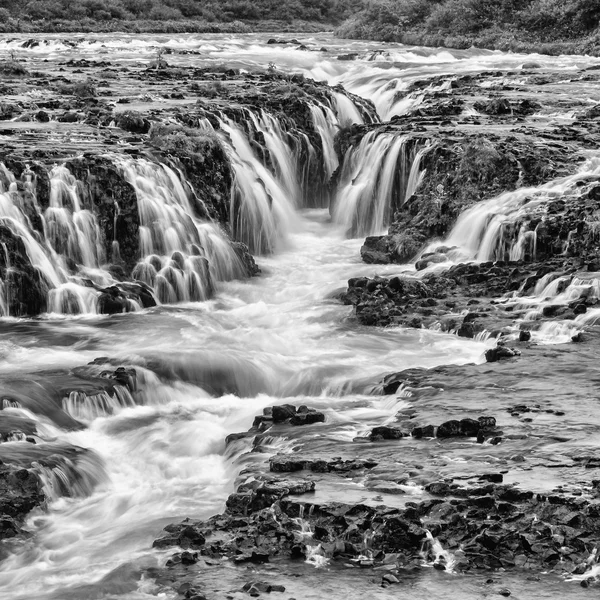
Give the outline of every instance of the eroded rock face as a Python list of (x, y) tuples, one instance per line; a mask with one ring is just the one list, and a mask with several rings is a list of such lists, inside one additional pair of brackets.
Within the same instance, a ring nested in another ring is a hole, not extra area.
[[(597, 263), (595, 257), (585, 264), (578, 258), (551, 258), (542, 262), (508, 261), (455, 264), (446, 269), (428, 273), (419, 279), (410, 277), (376, 278), (355, 278), (348, 281), (348, 290), (339, 296), (342, 302), (354, 306), (356, 318), (361, 324), (381, 326), (402, 325), (418, 328), (424, 327), (456, 332), (460, 337), (473, 338), (485, 331), (492, 337), (509, 336), (511, 340), (526, 342), (543, 323), (550, 321), (572, 321), (598, 304), (598, 298), (586, 289), (575, 290), (570, 300), (557, 302), (549, 298), (543, 301), (529, 299), (545, 276), (548, 282), (555, 281), (557, 293), (564, 292), (571, 283), (579, 281), (581, 286), (593, 280)], [(505, 347), (488, 352), (490, 361), (517, 356), (518, 352)], [(526, 321), (520, 321), (530, 311), (535, 311), (535, 317)], [(520, 332), (514, 334), (514, 321), (519, 321)]]
[(23, 532), (22, 525), (29, 512), (45, 503), (45, 497), (42, 491), (42, 483), (39, 477), (30, 470), (0, 463), (0, 541), (19, 535)]
[[(195, 554), (190, 556), (177, 552), (167, 562), (167, 567), (226, 558), (237, 564), (250, 563), (257, 565), (274, 560), (304, 559), (317, 553), (329, 560), (370, 568), (384, 568), (387, 575), (397, 579), (405, 569), (418, 569), (424, 562), (444, 571), (447, 559), (435, 553), (431, 541), (434, 537), (454, 559), (453, 568), (458, 571), (521, 568), (540, 570), (551, 569), (563, 573), (583, 573), (591, 567), (585, 563), (589, 550), (586, 540), (598, 534), (598, 503), (589, 499), (536, 494), (502, 482), (502, 473), (488, 473), (480, 477), (479, 482), (467, 487), (450, 481), (435, 481), (425, 486), (429, 499), (406, 503), (404, 508), (380, 505), (314, 501), (310, 496), (321, 484), (314, 479), (316, 472), (321, 477), (340, 476), (334, 469), (314, 470), (315, 461), (304, 461), (299, 469), (285, 468), (284, 472), (298, 474), (274, 477), (282, 471), (272, 465), (283, 465), (287, 457), (283, 455), (271, 460), (271, 476), (258, 476), (241, 485), (228, 499), (226, 512), (204, 521), (186, 521), (168, 526), (154, 545), (161, 548), (178, 547)], [(491, 416), (475, 420), (448, 421), (438, 428), (438, 437), (474, 435), (475, 429), (493, 429), (496, 420)], [(355, 465), (358, 469), (371, 468), (375, 465)], [(175, 587), (179, 584), (175, 574)]]
[[(127, 181), (111, 160), (105, 157), (90, 156), (67, 161), (66, 166), (80, 184), (79, 188), (85, 207), (92, 211), (96, 216), (102, 232), (106, 256), (111, 258), (113, 240), (119, 243), (119, 251), (126, 274), (129, 275), (140, 257), (139, 229), (140, 223), (137, 197), (134, 189)], [(42, 205), (48, 200), (42, 198)]]
[(5, 312), (18, 317), (34, 316), (46, 311), (48, 284), (44, 279), (43, 274), (32, 265), (27, 254), (26, 246), (22, 238), (17, 235), (9, 225), (0, 223), (0, 244), (4, 250), (0, 254), (0, 276), (4, 290), (4, 296), (6, 300)]

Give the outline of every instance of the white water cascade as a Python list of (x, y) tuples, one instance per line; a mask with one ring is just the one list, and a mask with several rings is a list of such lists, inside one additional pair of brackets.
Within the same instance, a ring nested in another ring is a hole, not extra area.
[(231, 162), (235, 177), (231, 201), (231, 215), (233, 236), (238, 240), (246, 243), (252, 253), (270, 253), (281, 246), (292, 226), (294, 219), (295, 205), (284, 187), (264, 165), (255, 154), (246, 135), (233, 121), (223, 115), (220, 119), (220, 128), (225, 133), (222, 137), (227, 154)]
[[(317, 600), (329, 589), (352, 600), (401, 594), (408, 584), (415, 600), (444, 595), (451, 577), (454, 596), (474, 600), (485, 589), (495, 594), (495, 585), (460, 573), (461, 550), (445, 548), (431, 533), (423, 548), (425, 564), (451, 573), (422, 572), (386, 589), (378, 587), (385, 570), (339, 569), (330, 543), (317, 540), (301, 512), (296, 534), (308, 542), (307, 565), (234, 566), (231, 561), (201, 560), (196, 568), (164, 570), (168, 556), (180, 550), (152, 548), (165, 525), (188, 518), (205, 519), (222, 512), (243, 468), (261, 469), (269, 457), (246, 436), (226, 445), (227, 435), (247, 431), (256, 416), (276, 404), (305, 405), (325, 413), (325, 422), (266, 433), (271, 452), (374, 456), (379, 465), (367, 473), (321, 475), (311, 501), (402, 506), (416, 494), (428, 498), (424, 485), (434, 477), (469, 479), (511, 463), (506, 484), (549, 490), (558, 483), (589, 493), (572, 458), (597, 452), (597, 395), (585, 364), (565, 363), (566, 351), (540, 361), (524, 378), (508, 365), (489, 365), (456, 384), (455, 364), (473, 374), (492, 344), (483, 332), (473, 340), (426, 329), (356, 326), (351, 309), (336, 300), (349, 278), (402, 275), (411, 265), (372, 265), (359, 261), (361, 238), (348, 239), (340, 232), (368, 224), (359, 235), (383, 230), (391, 213), (419, 189), (427, 150), (400, 136), (370, 138), (359, 165), (357, 150), (345, 157), (333, 224), (326, 208), (307, 203), (304, 172), (293, 164), (306, 140), (278, 120), (256, 113), (254, 122), (241, 124), (222, 116), (221, 136), (235, 176), (231, 230), (259, 253), (262, 276), (238, 281), (239, 261), (219, 227), (196, 217), (193, 193), (178, 171), (143, 159), (111, 157), (136, 191), (141, 225), (138, 275), (168, 302), (206, 298), (212, 282), (222, 281), (211, 301), (134, 312), (111, 318), (4, 320), (0, 338), (3, 419), (21, 417), (33, 425), (35, 444), (15, 432), (1, 441), (0, 457), (7, 465), (13, 457), (40, 476), (49, 502), (31, 513), (24, 526), (32, 535), (3, 545), (0, 573), (0, 600), (169, 600), (182, 596), (167, 579), (184, 573), (185, 583), (198, 581), (207, 597), (237, 596), (248, 578), (286, 576), (287, 596)], [(300, 50), (289, 44), (266, 45), (259, 35), (196, 36), (87, 35), (70, 45), (59, 33), (22, 52), (50, 62), (84, 56), (122, 65), (137, 75), (159, 47), (171, 47), (170, 65), (265, 69), (270, 60), (288, 71), (324, 73), (327, 80), (375, 100), (383, 117), (419, 106), (426, 86), (402, 98), (415, 78), (521, 67), (524, 57), (471, 49), (458, 52), (377, 45), (313, 36), (328, 52)], [(95, 223), (82, 214), (87, 206), (70, 174), (59, 168), (54, 176), (57, 195), (48, 216), (55, 231), (47, 240), (44, 227), (46, 216), (27, 186), (30, 173), (15, 181), (0, 172), (0, 223), (13, 233), (0, 248), (0, 264), (10, 275), (11, 237), (24, 244), (31, 263), (41, 274), (57, 312), (94, 313), (100, 287), (118, 285), (104, 263), (119, 252), (116, 238), (97, 246)], [(545, 204), (566, 194), (583, 194), (598, 171), (591, 163), (585, 173), (533, 189), (529, 201), (518, 194), (488, 201), (456, 235), (457, 255), (482, 260), (497, 256), (529, 257), (535, 250), (535, 231), (522, 224), (532, 217), (543, 219)], [(368, 442), (363, 435), (382, 423), (404, 427), (414, 418), (436, 423), (478, 413), (496, 410), (508, 434), (497, 447), (467, 439)], [(599, 275), (557, 273), (540, 282), (531, 305), (600, 297)], [(316, 136), (330, 150), (338, 127), (368, 119), (340, 95), (328, 108), (315, 103)], [(135, 368), (138, 388), (89, 383), (73, 385), (73, 374), (90, 368), (90, 363)], [(550, 575), (534, 582), (506, 571), (501, 582), (529, 597), (582, 596)], [(411, 378), (390, 396), (371, 395), (389, 373), (442, 367), (425, 386)], [(497, 407), (503, 389), (505, 404), (525, 400), (555, 409), (568, 406), (560, 419), (544, 408), (524, 421)], [(581, 370), (574, 390), (552, 389), (545, 382), (573, 367)], [(534, 58), (559, 70), (599, 62), (591, 57)], [(564, 328), (567, 342), (574, 328), (600, 322), (600, 309), (590, 308)], [(356, 567), (374, 567), (368, 529)], [(147, 110), (172, 110), (170, 97), (143, 101)], [(593, 549), (585, 577), (600, 575)], [(20, 51), (22, 38), (0, 42), (0, 48)], [(120, 93), (121, 78), (110, 81), (113, 102)], [(358, 49), (356, 60), (341, 61), (335, 56)], [(544, 455), (550, 455), (558, 469), (545, 468)], [(0, 308), (6, 315), (7, 295), (1, 293)], [(10, 290), (10, 276), (0, 286)]]
[[(444, 244), (449, 247), (459, 247), (459, 252), (452, 253), (460, 259), (470, 258), (480, 261), (503, 260), (521, 260), (528, 256), (535, 257), (536, 247), (536, 231), (528, 228), (525, 220), (537, 216), (542, 224), (548, 203), (566, 196), (580, 196), (590, 189), (585, 183), (592, 182), (600, 175), (600, 157), (594, 156), (586, 161), (575, 174), (557, 179), (538, 187), (520, 188), (512, 192), (507, 192), (489, 200), (477, 203), (471, 208), (462, 213)], [(429, 247), (439, 246), (439, 242)]]
[[(404, 202), (409, 174), (412, 169), (412, 161), (407, 169), (407, 143), (408, 137), (385, 133), (370, 132), (362, 139), (358, 148), (349, 150), (345, 156), (333, 210), (333, 220), (337, 223), (343, 225), (349, 236), (356, 237), (381, 232), (389, 222), (394, 206), (394, 196), (400, 197), (400, 204)], [(418, 178), (415, 174), (412, 187), (414, 191), (418, 182)]]
[(159, 301), (163, 303), (172, 303), (184, 301), (200, 301), (208, 299), (212, 293), (214, 280), (224, 281), (243, 276), (243, 270), (239, 259), (217, 227), (196, 217), (188, 196), (177, 174), (168, 166), (151, 162), (145, 159), (113, 158), (123, 172), (127, 181), (134, 187), (137, 198), (140, 221), (139, 231), (141, 260), (134, 269), (132, 277), (146, 283), (154, 289)]
[(334, 140), (335, 136), (339, 130), (339, 125), (338, 120), (332, 110), (328, 107), (311, 104), (310, 108), (315, 128), (319, 134), (322, 143), (324, 167), (327, 180), (329, 180), (334, 172), (339, 167), (339, 161), (334, 148)]
[(333, 92), (333, 96), (335, 105), (335, 111), (339, 122), (341, 126), (347, 126), (350, 124), (364, 124), (364, 119), (361, 113), (358, 109), (353, 101), (345, 94), (338, 92)]

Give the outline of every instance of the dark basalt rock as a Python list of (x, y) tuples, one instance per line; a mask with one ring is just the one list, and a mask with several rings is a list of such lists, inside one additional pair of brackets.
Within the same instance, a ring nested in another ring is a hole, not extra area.
[[(262, 432), (265, 431), (274, 424), (289, 424), (293, 426), (307, 425), (325, 422), (325, 415), (321, 412), (303, 405), (297, 408), (293, 405), (289, 404), (285, 404), (265, 408), (263, 414), (254, 418), (253, 426), (248, 433)], [(227, 436), (232, 440), (232, 436)]]
[(499, 360), (509, 359), (520, 355), (520, 352), (516, 349), (511, 348), (504, 346), (500, 346), (490, 349), (485, 352), (485, 357), (487, 362), (496, 362)]
[(271, 472), (284, 473), (296, 472), (305, 470), (320, 473), (325, 473), (329, 472), (338, 473), (344, 473), (364, 469), (372, 469), (378, 464), (371, 459), (356, 459), (343, 460), (340, 458), (336, 458), (328, 460), (306, 458), (284, 454), (271, 458), (269, 462), (269, 468)]
[(483, 416), (476, 419), (468, 418), (464, 418), (460, 420), (450, 420), (443, 423), (437, 427), (431, 425), (416, 427), (412, 430), (411, 435), (416, 438), (431, 437), (445, 438), (456, 437), (478, 437), (493, 434), (496, 426), (496, 421), (495, 417)]
[(386, 426), (380, 426), (372, 429), (369, 435), (370, 439), (374, 441), (379, 439), (384, 440), (401, 439), (404, 435), (400, 429), (392, 427)]
[(35, 508), (42, 506), (45, 501), (45, 497), (42, 490), (42, 483), (38, 476), (30, 470), (11, 465), (3, 464), (0, 460), (0, 541), (22, 534), (22, 524), (29, 513)]
[(297, 411), (296, 407), (292, 405), (287, 404), (285, 405), (272, 406), (272, 416), (274, 423), (279, 423), (290, 419), (295, 415)]
[(256, 263), (254, 257), (250, 253), (247, 245), (241, 242), (230, 242), (236, 254), (244, 267), (247, 277), (254, 277), (262, 272)]
[[(212, 558), (228, 557), (237, 562), (265, 562), (272, 558), (291, 559), (307, 555), (307, 544), (320, 543), (324, 552), (334, 561), (361, 560), (365, 531), (370, 533), (369, 547), (373, 557), (359, 566), (376, 567), (386, 564), (392, 575), (402, 568), (421, 561), (423, 551), (430, 553), (425, 526), (442, 544), (451, 549), (461, 547), (463, 557), (457, 564), (458, 570), (512, 568), (517, 565), (541, 569), (557, 569), (563, 572), (585, 572), (590, 565), (581, 567), (589, 553), (586, 543), (587, 535), (597, 535), (597, 505), (582, 499), (563, 499), (561, 503), (502, 484), (490, 483), (469, 489), (445, 481), (426, 485), (429, 494), (451, 499), (447, 501), (436, 499), (409, 504), (403, 509), (339, 503), (313, 503), (276, 496), (270, 505), (245, 505), (242, 513), (232, 512), (193, 524), (194, 529), (206, 532), (206, 541), (197, 549), (200, 555)], [(300, 535), (299, 516), (315, 531), (315, 542)], [(178, 544), (179, 540), (173, 535), (162, 537), (159, 544)], [(571, 549), (569, 553), (560, 552), (566, 545)], [(182, 523), (180, 527), (190, 526), (189, 521)], [(440, 570), (444, 564), (437, 560)]]
[(186, 520), (181, 523), (169, 525), (163, 530), (169, 535), (154, 541), (153, 547), (158, 548), (163, 548), (175, 545), (185, 549), (197, 549), (205, 544), (205, 537), (196, 524), (189, 520)]
[(406, 277), (396, 277), (389, 279), (377, 278), (372, 279), (362, 278), (348, 280), (348, 292), (342, 294), (341, 299), (344, 304), (351, 304), (355, 306), (357, 319), (364, 325), (383, 325), (398, 324), (406, 322), (405, 316), (408, 308), (416, 301), (431, 298), (435, 292), (422, 281)]
[(47, 311), (47, 294), (48, 286), (44, 279), (43, 273), (32, 265), (24, 243), (20, 236), (15, 234), (8, 224), (0, 224), (0, 242), (6, 251), (0, 253), (0, 278), (4, 283), (4, 292), (9, 313), (14, 316), (35, 316)]
[[(119, 253), (127, 276), (139, 260), (139, 214), (135, 190), (127, 181), (110, 159), (98, 156), (88, 156), (70, 160), (65, 164), (75, 178), (81, 182), (79, 189), (83, 202), (83, 207), (95, 213), (102, 232), (106, 256), (111, 256), (113, 241), (117, 241), (119, 245)], [(49, 196), (43, 196), (38, 188), (38, 196), (44, 207), (49, 201)]]
[(149, 132), (151, 124), (149, 120), (143, 114), (136, 111), (123, 111), (115, 114), (115, 125), (123, 129), (132, 133), (145, 134)]

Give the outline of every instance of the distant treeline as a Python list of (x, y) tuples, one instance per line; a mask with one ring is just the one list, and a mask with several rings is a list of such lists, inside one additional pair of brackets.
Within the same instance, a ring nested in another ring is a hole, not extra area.
[(196, 21), (222, 23), (237, 21), (246, 22), (275, 20), (280, 21), (308, 21), (328, 23), (334, 25), (340, 23), (365, 6), (363, 0), (28, 0), (0, 0), (0, 23), (6, 26), (25, 25), (32, 22), (75, 21), (103, 24), (113, 21)]
[(514, 44), (568, 42), (580, 43), (597, 33), (600, 17), (600, 0), (367, 0), (365, 7), (338, 28), (337, 34), (341, 37), (420, 43), (437, 40), (437, 45), (444, 45), (444, 40), (454, 40), (453, 46), (459, 45), (462, 37), (464, 47), (476, 41), (488, 41), (488, 46), (494, 45), (494, 40), (509, 47), (512, 39)]
[(99, 31), (214, 32), (281, 31), (312, 31), (335, 28), (339, 37), (392, 41), (413, 44), (466, 48), (472, 45), (516, 51), (537, 51), (549, 53), (574, 52), (600, 54), (600, 0), (19, 0), (0, 0), (0, 32), (71, 31)]

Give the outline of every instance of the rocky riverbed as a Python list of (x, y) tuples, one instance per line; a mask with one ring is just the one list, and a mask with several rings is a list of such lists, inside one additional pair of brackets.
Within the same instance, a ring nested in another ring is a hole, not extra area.
[[(8, 40), (12, 53), (3, 63), (0, 255), (2, 330), (0, 445), (0, 582), (12, 597), (77, 598), (115, 597), (230, 598), (265, 595), (383, 597), (408, 589), (417, 598), (456, 584), (466, 599), (495, 594), (542, 598), (558, 589), (568, 598), (597, 585), (599, 526), (595, 399), (600, 258), (597, 235), (600, 181), (598, 64), (594, 59), (522, 57), (441, 53), (320, 40), (144, 40), (143, 53), (126, 38), (115, 40)], [(44, 564), (49, 565), (47, 593), (34, 586)]]

